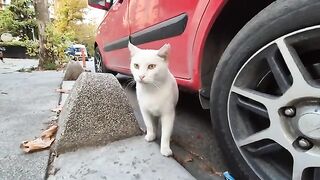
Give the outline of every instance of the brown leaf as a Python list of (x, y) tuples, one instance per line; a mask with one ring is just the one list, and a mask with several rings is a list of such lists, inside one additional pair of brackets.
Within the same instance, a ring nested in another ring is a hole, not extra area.
[(56, 112), (57, 113), (61, 112), (63, 106), (61, 105), (60, 105), (55, 108), (51, 109), (52, 112)]
[(214, 175), (221, 176), (223, 175), (223, 172), (217, 172), (213, 167), (212, 169), (212, 173), (213, 171)]
[(41, 133), (41, 137), (35, 139), (31, 141), (25, 141), (21, 143), (20, 147), (24, 152), (28, 153), (40, 150), (46, 149), (46, 148), (51, 146), (51, 145), (55, 139), (53, 136), (57, 131), (58, 127), (57, 125), (53, 125)]
[(28, 153), (33, 152), (35, 151), (44, 149), (50, 146), (51, 146), (52, 142), (56, 139), (55, 138), (49, 139), (51, 138), (47, 138), (41, 139), (43, 138), (37, 138), (37, 139), (30, 141), (26, 141), (22, 142), (22, 145), (21, 143), (20, 147), (24, 152)]
[(184, 160), (184, 162), (192, 162), (193, 160), (193, 159), (192, 155), (188, 155)]
[(68, 94), (70, 91), (71, 90), (63, 89), (59, 88), (61, 89), (56, 89), (57, 92), (64, 93)]
[(57, 125), (53, 125), (46, 130), (41, 133), (41, 138), (50, 138), (57, 132), (58, 126)]
[(195, 156), (200, 159), (203, 160), (204, 160), (204, 157), (203, 157), (197, 153), (193, 152), (194, 151), (189, 151), (189, 153), (190, 153), (194, 156)]

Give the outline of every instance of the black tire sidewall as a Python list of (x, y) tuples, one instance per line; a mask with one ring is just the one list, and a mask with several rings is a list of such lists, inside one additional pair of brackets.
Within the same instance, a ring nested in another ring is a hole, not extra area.
[(98, 47), (95, 48), (94, 63), (96, 73), (97, 71), (97, 63), (96, 59), (98, 56), (101, 60), (101, 65), (102, 73), (107, 73), (107, 70), (103, 62), (103, 60), (100, 52)]
[(105, 66), (104, 62), (99, 49), (97, 46), (95, 49), (95, 53), (94, 58), (95, 56), (94, 61), (95, 71), (97, 72), (96, 62), (96, 58), (98, 55), (101, 59), (101, 65), (102, 73), (109, 73), (114, 75), (115, 77), (118, 73), (117, 72), (110, 70)]
[(226, 159), (229, 163), (232, 172), (240, 179), (258, 179), (258, 178), (245, 161), (238, 150), (231, 133), (227, 116), (227, 107), (228, 95), (233, 81), (236, 75), (242, 66), (254, 53), (265, 45), (279, 37), (302, 28), (309, 27), (315, 25), (320, 24), (320, 1), (316, 0), (281, 0), (273, 3), (263, 10), (244, 26), (242, 29), (231, 42), (223, 54), (219, 62), (214, 75), (211, 90), (210, 107), (211, 117), (214, 129), (217, 134), (218, 139), (225, 154)]

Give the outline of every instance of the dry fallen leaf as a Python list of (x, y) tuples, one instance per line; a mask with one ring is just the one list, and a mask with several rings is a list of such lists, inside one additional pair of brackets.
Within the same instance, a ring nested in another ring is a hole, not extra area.
[(25, 152), (28, 153), (43, 149), (47, 148), (47, 147), (51, 146), (52, 142), (56, 139), (52, 138), (52, 139), (47, 138), (45, 139), (37, 138), (37, 139), (30, 141), (25, 141), (21, 144), (20, 148)]
[(212, 170), (214, 173), (214, 175), (221, 176), (223, 175), (223, 172), (216, 172), (214, 168)]
[(184, 161), (185, 163), (188, 162), (192, 162), (193, 160), (192, 154), (191, 156), (190, 154), (186, 157), (185, 157)]
[(56, 89), (57, 92), (64, 93), (68, 94), (70, 91), (71, 90), (63, 89)]
[(189, 153), (190, 153), (194, 156), (195, 156), (200, 159), (203, 160), (205, 160), (203, 159), (205, 158), (200, 155), (192, 151), (189, 151)]
[(40, 150), (44, 149), (51, 146), (51, 145), (55, 139), (53, 136), (57, 131), (58, 127), (57, 125), (53, 125), (46, 130), (41, 133), (41, 137), (34, 139), (36, 140), (29, 141), (25, 141), (21, 143), (20, 147), (24, 152), (29, 153)]
[(60, 105), (55, 108), (51, 109), (52, 113), (53, 112), (59, 113), (62, 109), (63, 106)]
[(50, 138), (57, 132), (58, 126), (57, 125), (53, 125), (46, 130), (41, 133), (41, 138)]

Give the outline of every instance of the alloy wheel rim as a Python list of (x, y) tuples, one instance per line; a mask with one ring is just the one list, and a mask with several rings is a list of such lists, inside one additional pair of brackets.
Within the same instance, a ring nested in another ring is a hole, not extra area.
[(320, 44), (320, 26), (314, 26), (299, 30), (281, 37), (263, 47), (252, 56), (248, 60), (240, 69), (234, 79), (229, 93), (227, 109), (230, 130), (236, 145), (242, 156), (248, 164), (261, 179), (270, 179), (276, 177), (279, 179), (303, 179), (301, 178), (314, 179), (320, 175), (320, 85), (319, 81), (320, 77)]

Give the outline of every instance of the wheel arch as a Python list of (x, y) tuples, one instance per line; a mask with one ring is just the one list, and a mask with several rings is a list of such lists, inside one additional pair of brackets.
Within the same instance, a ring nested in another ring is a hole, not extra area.
[[(208, 109), (209, 105), (210, 94), (212, 79), (217, 65), (219, 61), (221, 56), (228, 45), (233, 38), (243, 26), (262, 10), (276, 0), (264, 0), (258, 1), (254, 0), (250, 0), (236, 1), (230, 0), (225, 3), (217, 17), (215, 13), (211, 15), (211, 23), (207, 24), (207, 32), (202, 39), (203, 42), (198, 44), (204, 44), (202, 50), (201, 57), (199, 57), (199, 63), (198, 67), (199, 69), (200, 87), (199, 96), (201, 104), (203, 108)], [(211, 10), (209, 8), (207, 11)]]

